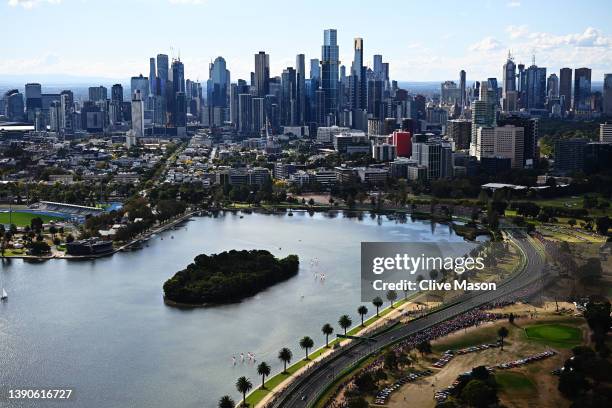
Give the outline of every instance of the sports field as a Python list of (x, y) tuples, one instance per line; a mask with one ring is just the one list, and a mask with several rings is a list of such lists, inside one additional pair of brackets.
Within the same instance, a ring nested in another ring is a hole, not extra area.
[(61, 217), (54, 217), (46, 215), (40, 215), (27, 212), (17, 212), (13, 211), (10, 217), (8, 212), (0, 212), (0, 224), (14, 224), (18, 226), (24, 226), (29, 225), (32, 218), (39, 217), (42, 219), (44, 223), (55, 220), (61, 220)]
[(559, 324), (544, 324), (540, 325), (534, 325), (525, 328), (525, 333), (530, 340), (536, 341), (553, 347), (570, 348), (580, 344), (582, 340), (582, 333), (580, 329), (575, 327)]

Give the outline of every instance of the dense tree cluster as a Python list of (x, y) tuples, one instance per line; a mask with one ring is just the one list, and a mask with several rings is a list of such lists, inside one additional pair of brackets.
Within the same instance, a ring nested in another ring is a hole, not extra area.
[(164, 284), (165, 299), (180, 303), (191, 304), (221, 304), (239, 301), (244, 298), (254, 295), (260, 291), (279, 282), (286, 280), (297, 274), (299, 265), (298, 255), (290, 255), (280, 260), (265, 250), (238, 251), (232, 250), (208, 256), (203, 254), (196, 257), (193, 263), (177, 273)]

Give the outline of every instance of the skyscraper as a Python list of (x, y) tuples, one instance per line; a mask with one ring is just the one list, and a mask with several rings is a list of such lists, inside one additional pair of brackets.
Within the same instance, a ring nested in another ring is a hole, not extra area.
[(559, 95), (561, 103), (562, 113), (565, 114), (565, 112), (569, 111), (571, 107), (572, 95), (572, 68), (561, 68), (559, 78)]
[(292, 67), (288, 67), (282, 72), (281, 79), (281, 125), (295, 125), (297, 120), (296, 116), (296, 70)]
[(367, 81), (365, 77), (365, 68), (363, 62), (363, 38), (354, 38), (354, 58), (352, 63), (349, 84), (349, 104), (352, 110), (355, 111), (359, 109), (363, 109), (366, 107), (367, 93)]
[(157, 82), (156, 67), (156, 63), (155, 58), (150, 58), (150, 62), (149, 83), (149, 90), (151, 95), (157, 95)]
[(382, 55), (376, 54), (373, 57), (373, 68), (374, 78), (378, 80), (384, 80), (383, 63), (382, 59)]
[(503, 95), (505, 98), (508, 92), (516, 91), (516, 65), (510, 52), (508, 54), (508, 58), (506, 62), (503, 67)]
[(523, 106), (528, 109), (545, 109), (546, 91), (546, 68), (538, 67), (533, 63), (526, 71), (526, 88), (525, 92), (526, 98), (526, 105)]
[(609, 117), (612, 117), (612, 74), (604, 74), (603, 95), (603, 114)]
[(255, 71), (254, 80), (255, 92), (256, 96), (263, 97), (269, 93), (269, 86), (270, 70), (269, 55), (264, 52), (265, 51), (261, 51), (255, 55)]
[(296, 106), (298, 124), (303, 125), (306, 121), (306, 83), (305, 58), (304, 54), (298, 54), (296, 57), (296, 79), (297, 93), (296, 98), (297, 108)]
[(26, 110), (27, 120), (30, 122), (34, 122), (35, 118), (36, 110), (42, 110), (41, 84), (36, 83), (29, 83), (25, 85)]
[(132, 96), (132, 110), (131, 114), (132, 120), (132, 130), (135, 137), (144, 137), (144, 104), (142, 99), (140, 90), (136, 89)]
[(172, 76), (173, 92), (176, 93), (181, 92), (185, 93), (185, 85), (184, 64), (178, 59), (172, 61), (171, 69), (172, 71)]
[(135, 92), (139, 91), (140, 100), (145, 101), (149, 94), (149, 79), (141, 74), (138, 76), (132, 77), (130, 83), (131, 87), (130, 88), (130, 93), (133, 99)]
[(460, 74), (460, 90), (461, 96), (460, 103), (461, 110), (463, 113), (463, 110), (466, 105), (466, 71), (461, 69)]
[(556, 98), (559, 96), (559, 79), (555, 73), (553, 73), (548, 77), (547, 84), (547, 98), (551, 99)]
[(167, 84), (169, 77), (169, 62), (168, 55), (162, 54), (157, 54), (157, 77), (159, 80), (159, 89), (156, 89), (161, 96), (165, 98), (166, 92)]
[(591, 98), (591, 69), (587, 68), (579, 68), (575, 69), (574, 84), (574, 111), (591, 111), (591, 106), (590, 100)]
[(96, 87), (89, 87), (88, 91), (89, 101), (96, 102), (102, 101), (106, 101), (107, 99), (107, 88), (103, 86), (100, 86)]
[(207, 82), (207, 96), (206, 107), (210, 118), (209, 125), (221, 126), (223, 121), (227, 120), (227, 116), (226, 112), (228, 107), (230, 82), (230, 73), (226, 66), (226, 62), (224, 58), (219, 56), (209, 66), (209, 78)]
[(339, 48), (337, 44), (337, 31), (334, 29), (326, 29), (324, 32), (324, 43), (322, 47), (321, 71), (321, 87), (325, 94), (325, 112), (329, 114), (335, 115), (338, 109), (338, 95), (339, 59)]

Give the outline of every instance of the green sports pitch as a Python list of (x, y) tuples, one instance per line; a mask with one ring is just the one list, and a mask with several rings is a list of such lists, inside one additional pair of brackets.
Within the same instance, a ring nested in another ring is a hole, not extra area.
[(13, 211), (9, 216), (9, 212), (0, 212), (0, 224), (4, 224), (7, 225), (12, 223), (19, 227), (30, 225), (30, 221), (34, 218), (38, 217), (42, 219), (43, 223), (47, 223), (51, 221), (59, 220), (63, 219), (61, 217), (57, 217), (46, 215), (42, 215), (26, 212)]
[(525, 331), (528, 339), (544, 343), (551, 346), (566, 348), (570, 348), (579, 344), (582, 342), (582, 332), (579, 328), (561, 324), (543, 324), (526, 327)]

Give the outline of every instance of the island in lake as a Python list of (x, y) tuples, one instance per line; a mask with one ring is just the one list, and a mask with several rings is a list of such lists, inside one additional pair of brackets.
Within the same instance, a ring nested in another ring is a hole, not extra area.
[(282, 259), (278, 259), (267, 250), (232, 250), (217, 254), (209, 255), (202, 254), (197, 256), (192, 263), (165, 282), (163, 288), (166, 302), (171, 305), (196, 305), (233, 303), (254, 295), (263, 290), (275, 284), (286, 280), (296, 275), (299, 267), (299, 259), (297, 255), (290, 255)]

